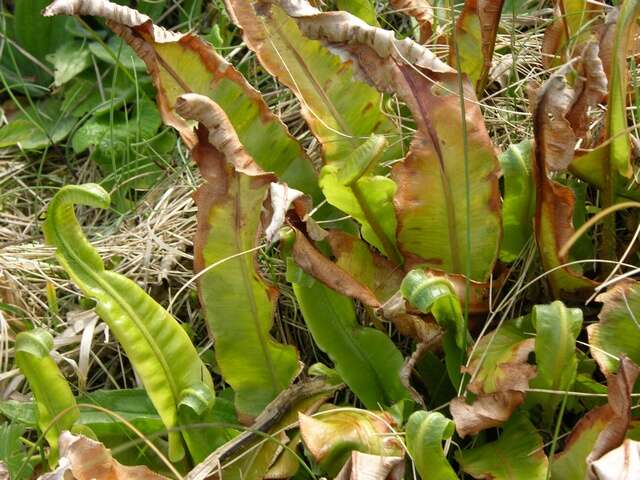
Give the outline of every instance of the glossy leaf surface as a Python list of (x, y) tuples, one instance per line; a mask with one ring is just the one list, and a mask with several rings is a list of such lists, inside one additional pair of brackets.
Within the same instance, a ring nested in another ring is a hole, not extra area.
[(461, 383), (460, 368), (463, 362), (466, 351), (468, 333), (465, 318), (462, 313), (460, 302), (450, 281), (444, 277), (437, 277), (417, 269), (409, 272), (403, 280), (401, 287), (402, 294), (409, 303), (423, 313), (431, 313), (439, 324), (445, 331), (443, 342), (443, 347), (445, 351), (445, 359), (449, 376), (455, 387)]
[[(134, 282), (119, 274), (105, 269), (101, 258), (85, 237), (75, 216), (74, 205), (79, 204), (100, 208), (108, 208), (110, 201), (108, 193), (96, 184), (64, 186), (55, 196), (48, 207), (47, 218), (43, 228), (47, 242), (56, 247), (56, 256), (73, 281), (85, 295), (96, 301), (96, 311), (120, 342), (140, 377), (155, 407), (167, 428), (173, 428), (178, 425), (177, 408), (182, 392), (195, 384), (204, 383), (213, 393), (213, 386), (211, 378), (186, 332), (175, 319)], [(173, 432), (169, 434), (171, 458), (178, 460), (184, 454), (179, 432)]]
[(464, 471), (477, 479), (510, 480), (542, 480), (546, 478), (548, 460), (542, 448), (542, 439), (525, 414), (516, 414), (504, 425), (504, 429), (498, 440), (472, 449), (456, 453), (456, 457), (461, 464)]
[(264, 281), (256, 269), (255, 249), (257, 236), (261, 228), (261, 210), (274, 176), (259, 169), (241, 143), (224, 111), (208, 98), (201, 95), (190, 94), (183, 97), (178, 105), (179, 111), (184, 117), (201, 122), (197, 130), (199, 141), (191, 152), (205, 181), (195, 195), (198, 212), (198, 227), (194, 241), (195, 270), (201, 273), (198, 285), (199, 293), (209, 328), (215, 342), (215, 355), (223, 377), (235, 391), (235, 403), (242, 420), (246, 421), (258, 415), (266, 405), (291, 383), (298, 371), (298, 361), (296, 348), (276, 342), (270, 334), (278, 291)]
[(79, 412), (69, 384), (63, 376), (55, 362), (50, 356), (50, 352), (53, 348), (53, 338), (46, 330), (37, 329), (32, 331), (19, 333), (16, 339), (16, 359), (19, 369), (25, 376), (33, 393), (36, 406), (38, 427), (41, 432), (46, 432), (45, 437), (52, 450), (49, 456), (49, 465), (55, 465), (58, 455), (58, 437), (63, 431), (71, 429), (79, 417)]
[(504, 184), (504, 196), (502, 208), (502, 217), (504, 233), (500, 249), (500, 260), (507, 263), (513, 262), (523, 253), (523, 249), (531, 239), (533, 232), (533, 220), (536, 208), (535, 191), (532, 175), (532, 142), (526, 140), (518, 144), (512, 145), (499, 156), (503, 174)]
[(388, 406), (410, 396), (400, 380), (400, 373), (403, 363), (403, 357), (390, 338), (380, 331), (358, 325), (352, 300), (332, 290), (309, 276), (289, 260), (287, 277), (292, 284), (306, 324), (319, 348), (328, 354), (335, 364), (335, 369), (349, 387), (367, 408), (374, 409), (382, 405)]
[(412, 414), (408, 421), (406, 428), (406, 443), (408, 451), (412, 458), (418, 472), (423, 480), (454, 480), (458, 478), (456, 474), (447, 460), (441, 443), (452, 436), (454, 431), (454, 425), (452, 421), (438, 412), (419, 411)]

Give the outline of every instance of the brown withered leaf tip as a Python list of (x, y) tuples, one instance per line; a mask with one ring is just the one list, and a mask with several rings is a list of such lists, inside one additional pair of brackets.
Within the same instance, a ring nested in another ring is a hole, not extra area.
[(40, 476), (38, 480), (70, 480), (70, 476), (76, 480), (168, 480), (168, 478), (153, 472), (147, 466), (126, 466), (121, 464), (113, 458), (110, 451), (101, 443), (81, 435), (74, 435), (66, 431), (60, 435), (59, 442), (60, 456), (59, 465), (54, 471)]
[(405, 466), (403, 457), (395, 456), (384, 456), (374, 455), (353, 450), (349, 459), (334, 480), (400, 480), (404, 478), (404, 474)]
[(476, 435), (481, 431), (490, 428), (499, 426), (509, 419), (516, 408), (524, 402), (524, 394), (519, 391), (509, 390), (480, 396), (470, 405), (466, 401), (464, 397), (457, 397), (450, 402), (450, 408), (451, 414), (455, 423), (457, 433), (462, 439), (468, 435)]
[[(622, 357), (618, 373), (607, 375), (608, 397), (608, 405), (601, 408), (608, 409), (613, 414), (611, 419), (599, 435), (593, 448), (587, 459), (589, 466), (608, 452), (619, 446), (623, 441), (631, 420), (631, 395), (636, 380), (640, 372), (640, 367), (626, 357)], [(597, 478), (590, 468), (590, 478)]]

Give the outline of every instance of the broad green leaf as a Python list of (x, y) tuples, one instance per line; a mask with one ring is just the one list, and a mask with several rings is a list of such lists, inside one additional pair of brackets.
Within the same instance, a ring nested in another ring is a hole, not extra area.
[[(417, 130), (407, 157), (393, 166), (392, 177), (398, 186), (394, 201), (398, 224), (398, 246), (409, 267), (425, 266), (447, 272), (468, 275), (472, 280), (483, 281), (488, 279), (497, 257), (501, 234), (500, 205), (498, 182), (499, 164), (470, 83), (464, 80), (465, 114), (463, 119), (458, 94), (458, 73), (437, 58), (431, 51), (407, 38), (400, 40), (396, 39), (393, 32), (372, 27), (346, 12), (321, 12), (301, 0), (295, 4), (281, 3), (307, 37), (325, 42), (333, 51), (353, 60), (368, 80), (378, 88), (390, 92), (396, 92), (409, 108), (416, 123)], [(352, 99), (353, 95), (347, 93), (346, 98)], [(461, 134), (466, 128), (466, 139)], [(467, 210), (467, 192), (470, 198)]]
[(360, 18), (372, 26), (379, 26), (377, 19), (377, 14), (374, 0), (336, 0), (336, 4), (339, 10), (347, 11)]
[(37, 329), (32, 331), (24, 332), (17, 335), (15, 345), (17, 366), (27, 379), (36, 403), (38, 428), (44, 435), (51, 448), (49, 456), (49, 465), (55, 465), (58, 458), (58, 437), (63, 431), (72, 429), (79, 416), (79, 411), (69, 385), (50, 355), (53, 345), (53, 338), (48, 332), (42, 329)]
[(535, 341), (531, 336), (533, 329), (528, 323), (527, 318), (518, 318), (518, 319), (506, 321), (495, 330), (484, 335), (476, 344), (468, 366), (465, 370), (474, 378), (467, 388), (477, 394), (490, 394), (502, 391), (511, 390), (524, 391), (528, 386), (529, 379), (535, 376), (536, 371), (534, 366), (527, 363), (528, 356), (535, 348)]
[(295, 347), (276, 342), (270, 334), (278, 291), (265, 282), (257, 270), (255, 251), (257, 235), (262, 230), (261, 223), (262, 208), (270, 186), (277, 178), (260, 170), (242, 145), (222, 108), (203, 95), (190, 94), (182, 96), (177, 108), (183, 117), (200, 121), (198, 131), (200, 142), (192, 149), (192, 155), (199, 167), (205, 182), (195, 194), (198, 211), (198, 228), (194, 242), (195, 270), (200, 273), (199, 293), (210, 332), (214, 339), (216, 359), (223, 377), (235, 392), (235, 402), (238, 411), (245, 421), (257, 416), (279, 393), (287, 388), (298, 373), (298, 356)]
[(504, 0), (492, 0), (488, 1), (466, 0), (463, 8), (457, 20), (455, 31), (452, 35), (452, 42), (454, 46), (450, 54), (450, 64), (456, 66), (459, 58), (458, 70), (466, 74), (476, 89), (478, 96), (482, 93), (487, 83), (489, 72), (491, 68), (494, 48)]
[(628, 77), (627, 56), (629, 46), (637, 29), (636, 19), (640, 13), (640, 1), (631, 0), (623, 2), (619, 8), (619, 12), (615, 20), (615, 34), (611, 48), (612, 55), (610, 69), (607, 73), (609, 85), (607, 116), (607, 136), (610, 141), (608, 164), (612, 173), (617, 172), (624, 177), (631, 177), (632, 173), (631, 160), (631, 148), (628, 131), (628, 124), (626, 106)]
[(482, 479), (505, 480), (545, 480), (547, 472), (548, 461), (543, 449), (542, 439), (525, 414), (521, 412), (513, 415), (509, 421), (504, 424), (504, 428), (498, 440), (467, 450), (457, 451), (455, 456), (464, 471), (475, 478)]
[(368, 409), (373, 409), (390, 405), (400, 400), (411, 397), (400, 381), (400, 371), (403, 365), (403, 357), (390, 338), (380, 331), (359, 325), (356, 316), (352, 300), (328, 288), (305, 273), (289, 258), (287, 265), (287, 279), (291, 282), (306, 324), (319, 348), (327, 354), (335, 364), (335, 369), (349, 387)]
[(412, 414), (408, 421), (405, 431), (407, 448), (410, 455), (422, 480), (456, 480), (458, 477), (447, 460), (442, 447), (442, 441), (448, 439), (453, 435), (455, 427), (452, 420), (437, 412), (418, 411)]
[(445, 353), (445, 359), (450, 379), (455, 386), (459, 385), (462, 379), (460, 371), (466, 351), (468, 331), (465, 318), (462, 313), (460, 302), (450, 281), (444, 277), (438, 277), (418, 269), (409, 272), (403, 280), (400, 289), (404, 298), (422, 313), (431, 313), (439, 325), (444, 329), (443, 346)]
[[(56, 256), (73, 281), (85, 295), (96, 301), (96, 311), (122, 345), (128, 357), (142, 381), (149, 396), (167, 428), (171, 429), (178, 426), (177, 408), (184, 391), (203, 382), (213, 393), (213, 384), (210, 376), (186, 332), (172, 316), (150, 297), (136, 283), (121, 275), (105, 269), (101, 258), (85, 237), (74, 213), (74, 204), (80, 204), (100, 208), (108, 208), (110, 201), (108, 193), (97, 184), (64, 186), (53, 198), (48, 208), (46, 220), (43, 227), (47, 242), (56, 247)], [(183, 457), (184, 451), (179, 431), (171, 431), (169, 435), (171, 458), (176, 461)]]
[(82, 42), (70, 41), (59, 46), (54, 53), (46, 57), (54, 65), (54, 85), (58, 87), (68, 82), (91, 65), (91, 61), (89, 51), (83, 47)]
[(375, 455), (386, 456), (399, 456), (403, 453), (399, 442), (391, 436), (393, 429), (397, 427), (392, 417), (385, 412), (350, 409), (350, 411), (326, 411), (313, 417), (302, 414), (299, 415), (300, 432), (304, 443), (311, 456), (318, 464), (321, 470), (334, 478), (354, 450)]
[(500, 250), (500, 260), (506, 263), (510, 263), (516, 260), (523, 252), (524, 248), (530, 240), (533, 234), (533, 220), (535, 213), (535, 186), (533, 182), (531, 167), (532, 140), (526, 140), (518, 144), (512, 145), (503, 153), (499, 157), (503, 173), (504, 185), (504, 198), (502, 208), (502, 217), (504, 233)]
[(603, 307), (598, 316), (599, 321), (586, 327), (591, 348), (591, 354), (598, 364), (603, 372), (610, 373), (616, 372), (620, 364), (619, 359), (621, 355), (626, 355), (634, 362), (640, 364), (640, 328), (639, 324), (640, 318), (640, 285), (634, 281), (629, 280), (619, 283), (606, 292), (598, 296), (597, 300), (603, 303)]
[(50, 99), (36, 104), (35, 108), (26, 108), (26, 114), (20, 113), (13, 117), (9, 123), (0, 128), (0, 148), (15, 146), (25, 150), (39, 149), (63, 141), (71, 131), (76, 122), (75, 118), (65, 115), (65, 111), (61, 111), (61, 105), (59, 101)]
[[(91, 148), (91, 159), (96, 162), (105, 176), (104, 184), (108, 186), (115, 185), (122, 185), (121, 190), (125, 192), (130, 189), (149, 188), (157, 182), (163, 170), (157, 164), (164, 160), (158, 157), (169, 152), (175, 144), (175, 138), (170, 133), (158, 134), (161, 123), (161, 118), (155, 105), (147, 97), (141, 97), (133, 111), (129, 111), (115, 107), (113, 112), (92, 115), (72, 136), (72, 147), (77, 154)], [(116, 206), (122, 210), (121, 205)]]
[[(582, 311), (578, 308), (567, 308), (560, 300), (547, 305), (536, 305), (533, 309), (531, 320), (536, 332), (535, 348), (537, 371), (537, 375), (531, 382), (531, 387), (562, 392), (570, 389), (574, 382), (577, 371), (576, 342), (582, 326)], [(552, 420), (556, 409), (562, 400), (562, 395), (539, 394), (534, 396), (534, 401), (542, 405), (547, 422)]]
[(369, 173), (374, 170), (387, 144), (385, 138), (379, 135), (373, 135), (343, 158), (324, 166), (320, 175), (320, 185), (329, 203), (350, 215), (362, 225), (362, 237), (398, 265), (403, 262), (396, 245), (396, 233), (397, 225), (393, 203), (396, 187), (395, 183), (389, 178)]
[[(129, 44), (145, 63), (157, 89), (157, 100), (161, 116), (166, 124), (175, 127), (189, 146), (193, 146), (197, 140), (190, 125), (174, 111), (174, 107), (179, 96), (185, 93), (199, 93), (212, 99), (225, 110), (242, 143), (260, 167), (267, 171), (272, 171), (291, 186), (313, 196), (316, 201), (320, 201), (320, 194), (314, 169), (309, 159), (281, 121), (272, 113), (260, 95), (242, 76), (238, 71), (217, 54), (212, 46), (194, 34), (178, 35), (153, 25), (148, 17), (135, 11), (125, 11), (122, 7), (104, 0), (97, 2), (106, 8), (100, 9), (88, 9), (85, 2), (75, 3), (73, 13), (77, 15), (102, 13), (108, 18), (110, 27)], [(56, 0), (45, 10), (45, 15), (70, 14), (64, 8), (65, 0)], [(119, 18), (129, 18), (129, 26), (117, 22)]]
[[(76, 403), (94, 404), (117, 414), (132, 424), (143, 433), (150, 434), (164, 429), (162, 422), (146, 393), (142, 388), (132, 390), (100, 390), (76, 397)], [(87, 407), (79, 406), (80, 415), (76, 423), (88, 426), (100, 438), (105, 436), (125, 433), (128, 429), (119, 421), (106, 413)], [(32, 427), (37, 427), (36, 407), (34, 402), (26, 401), (7, 400), (0, 403), (0, 413), (13, 421)]]
[[(399, 158), (402, 154), (402, 144), (399, 130), (380, 108), (382, 95), (356, 78), (349, 62), (343, 63), (338, 56), (318, 42), (306, 38), (292, 19), (275, 3), (262, 3), (252, 0), (228, 0), (226, 4), (234, 21), (243, 31), (243, 37), (248, 47), (252, 49), (265, 69), (290, 89), (300, 100), (303, 115), (313, 133), (322, 145), (325, 164), (330, 164), (347, 156), (366, 138), (375, 133), (387, 137), (390, 146), (382, 157), (385, 161)], [(371, 0), (348, 0), (367, 2)]]
[[(46, 56), (51, 53), (66, 40), (68, 34), (65, 30), (66, 19), (58, 19), (44, 18), (41, 14), (42, 10), (49, 4), (51, 0), (20, 0), (15, 3), (14, 17), (15, 25), (15, 40), (19, 46), (45, 64)], [(50, 81), (51, 77), (27, 58), (19, 62), (20, 72), (15, 72), (24, 76), (35, 75), (40, 83)], [(18, 53), (13, 54), (20, 58)]]
[(20, 440), (21, 436), (25, 433), (25, 426), (15, 423), (2, 423), (0, 426), (0, 468), (3, 464), (8, 471), (9, 475), (7, 479), (20, 480), (31, 478), (33, 468), (28, 458), (24, 447)]

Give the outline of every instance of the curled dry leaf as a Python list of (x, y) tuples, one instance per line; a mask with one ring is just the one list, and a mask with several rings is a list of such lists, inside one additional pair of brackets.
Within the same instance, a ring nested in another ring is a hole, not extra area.
[[(640, 367), (624, 356), (621, 360), (620, 368), (617, 374), (607, 376), (608, 396), (608, 405), (602, 408), (609, 407), (613, 413), (614, 416), (598, 436), (595, 444), (591, 452), (587, 458), (587, 463), (590, 464), (600, 458), (606, 453), (619, 446), (623, 441), (631, 420), (631, 394), (636, 380), (640, 372)], [(593, 472), (589, 473), (593, 476)]]
[(374, 455), (357, 451), (353, 451), (350, 458), (340, 471), (334, 480), (400, 480), (404, 478), (404, 461), (403, 457), (397, 456), (384, 456)]
[(390, 57), (401, 63), (407, 63), (436, 72), (454, 72), (451, 68), (439, 59), (428, 49), (418, 44), (409, 38), (397, 40), (393, 31), (383, 29), (371, 26), (357, 17), (343, 11), (327, 12), (322, 12), (309, 4), (306, 0), (280, 0), (279, 4), (292, 17), (296, 20), (302, 32), (310, 38), (318, 40), (325, 40), (331, 43), (356, 45), (363, 44), (374, 50), (380, 58)]
[(532, 161), (533, 176), (536, 187), (536, 212), (534, 222), (534, 230), (544, 269), (550, 272), (548, 276), (554, 296), (578, 299), (590, 293), (596, 283), (573, 271), (568, 267), (560, 267), (569, 260), (558, 252), (575, 231), (572, 224), (575, 196), (571, 188), (558, 183), (548, 177), (548, 168), (564, 168), (571, 160), (576, 140), (575, 134), (565, 116), (575, 92), (567, 84), (564, 77), (572, 65), (568, 64), (549, 78), (538, 91), (534, 114), (534, 124), (535, 146)]
[(175, 111), (185, 119), (198, 121), (208, 132), (208, 141), (224, 158), (233, 163), (235, 169), (255, 173), (263, 173), (245, 149), (225, 112), (220, 106), (208, 97), (200, 94), (189, 93), (181, 95), (176, 101)]
[(40, 476), (38, 480), (69, 480), (70, 476), (76, 480), (167, 480), (167, 477), (155, 473), (145, 466), (126, 466), (121, 464), (113, 458), (110, 451), (101, 443), (80, 435), (74, 435), (65, 430), (59, 437), (60, 458), (58, 466), (54, 471)]
[(640, 330), (637, 323), (640, 312), (640, 284), (633, 280), (628, 279), (619, 282), (607, 291), (599, 295), (596, 300), (604, 304), (598, 316), (599, 321), (588, 326), (587, 330), (591, 354), (602, 371), (607, 374), (617, 371), (620, 363), (618, 357), (623, 355), (635, 362), (640, 363)]
[(573, 87), (574, 93), (574, 97), (570, 108), (566, 115), (567, 120), (573, 129), (575, 136), (579, 139), (584, 139), (589, 129), (589, 108), (593, 107), (602, 102), (607, 94), (607, 79), (599, 53), (599, 45), (596, 41), (585, 44), (580, 57), (580, 61), (575, 66), (577, 77)]
[(325, 256), (315, 248), (302, 232), (296, 229), (296, 234), (292, 252), (295, 263), (307, 273), (332, 289), (346, 296), (360, 300), (363, 304), (375, 308), (380, 307), (380, 302), (371, 290)]
[(484, 429), (495, 427), (500, 425), (509, 419), (517, 407), (523, 403), (524, 399), (524, 394), (519, 391), (508, 390), (487, 395), (479, 396), (472, 405), (467, 404), (465, 398), (459, 397), (452, 400), (450, 404), (450, 410), (456, 426), (456, 430), (462, 439), (468, 435), (475, 435)]
[(590, 466), (608, 452), (618, 447), (623, 441), (631, 420), (631, 399), (630, 395), (640, 370), (629, 358), (622, 357), (619, 373), (607, 375), (608, 393), (608, 403), (590, 411), (577, 423), (567, 440), (563, 451), (557, 454), (552, 464), (552, 473), (554, 477), (571, 479), (596, 478), (595, 473)]
[(596, 461), (592, 465), (592, 469), (598, 480), (636, 480), (640, 471), (640, 442), (629, 439), (626, 439), (621, 446), (612, 450)]
[(358, 451), (375, 455), (386, 456), (402, 456), (403, 451), (399, 442), (392, 434), (397, 426), (395, 420), (387, 412), (351, 411), (337, 411), (330, 414), (324, 414), (314, 417), (299, 413), (299, 425), (303, 441), (313, 459), (320, 465), (322, 469), (333, 475), (338, 473), (353, 451)]
[(529, 382), (536, 374), (536, 367), (526, 362), (528, 357), (535, 347), (535, 339), (524, 339), (518, 335), (514, 337), (507, 332), (502, 332), (506, 327), (482, 338), (480, 342), (476, 347), (474, 354), (468, 366), (463, 368), (464, 373), (476, 374), (474, 379), (468, 386), (469, 391), (479, 395), (512, 390), (516, 391), (525, 392), (529, 386)]
[(268, 241), (272, 242), (278, 239), (277, 237), (279, 230), (284, 224), (286, 213), (296, 199), (301, 198), (304, 194), (303, 192), (290, 188), (286, 184), (276, 183), (270, 184), (270, 195), (272, 214), (270, 222), (265, 230), (265, 234)]
[[(484, 90), (492, 64), (493, 53), (504, 0), (466, 0), (463, 9), (456, 22), (455, 43), (450, 53), (450, 64), (455, 65), (458, 55), (460, 62), (460, 70), (468, 75), (471, 81), (475, 85), (478, 96)], [(458, 49), (457, 56), (455, 50), (456, 45)]]
[(434, 33), (433, 28), (434, 15), (433, 8), (428, 0), (389, 0), (390, 5), (396, 12), (411, 16), (415, 19), (419, 27), (419, 42), (425, 44)]

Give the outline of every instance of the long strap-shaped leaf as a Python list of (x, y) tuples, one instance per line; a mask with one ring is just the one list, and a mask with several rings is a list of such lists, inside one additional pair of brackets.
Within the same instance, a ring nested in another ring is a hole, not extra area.
[(392, 147), (387, 150), (383, 159), (388, 160), (400, 157), (402, 151), (398, 129), (380, 109), (381, 95), (374, 89), (355, 78), (353, 68), (343, 62), (320, 43), (305, 37), (291, 18), (276, 3), (251, 0), (225, 0), (228, 10), (234, 21), (243, 31), (243, 36), (248, 47), (255, 51), (262, 65), (300, 99), (303, 114), (312, 131), (323, 146), (325, 163), (330, 163), (347, 155), (366, 138), (374, 133), (387, 136)]
[(17, 366), (27, 379), (35, 400), (38, 426), (41, 432), (46, 432), (45, 437), (51, 448), (49, 459), (50, 465), (55, 465), (58, 457), (58, 438), (63, 431), (71, 429), (80, 417), (80, 413), (69, 385), (62, 375), (55, 362), (49, 355), (53, 347), (53, 337), (42, 328), (27, 332), (23, 332), (17, 335), (15, 346)]
[[(310, 38), (320, 39), (355, 62), (377, 88), (396, 92), (407, 103), (417, 124), (417, 130), (408, 156), (393, 168), (392, 175), (398, 187), (394, 202), (398, 217), (398, 245), (409, 266), (419, 264), (453, 273), (466, 274), (467, 252), (471, 254), (471, 279), (481, 281), (487, 280), (496, 259), (501, 233), (498, 181), (499, 164), (470, 84), (465, 80), (465, 119), (461, 113), (457, 73), (435, 57), (431, 51), (407, 38), (398, 41), (391, 31), (372, 27), (346, 12), (322, 12), (312, 7), (304, 0), (282, 0), (281, 4), (296, 21), (304, 34)], [(470, 203), (470, 217), (467, 222), (465, 205), (466, 191), (463, 122), (466, 122)], [(472, 244), (467, 245), (468, 228)]]
[(198, 228), (194, 244), (195, 267), (198, 272), (206, 269), (199, 280), (199, 292), (209, 327), (215, 341), (215, 353), (223, 378), (234, 388), (236, 407), (242, 416), (254, 417), (292, 381), (298, 369), (297, 353), (294, 347), (277, 343), (270, 335), (277, 292), (275, 288), (267, 286), (256, 270), (255, 257), (256, 237), (260, 227), (262, 205), (274, 176), (260, 171), (240, 142), (223, 110), (207, 97), (191, 94), (182, 97), (178, 105), (179, 113), (187, 118), (199, 121), (199, 141), (192, 153), (205, 180), (195, 197), (198, 208)]
[(282, 122), (271, 112), (258, 91), (251, 87), (241, 74), (220, 56), (211, 45), (194, 34), (177, 34), (153, 25), (149, 17), (129, 8), (104, 0), (56, 0), (45, 10), (44, 15), (92, 15), (101, 16), (108, 20), (109, 27), (127, 42), (145, 63), (156, 87), (158, 105), (165, 123), (176, 128), (189, 146), (193, 146), (197, 140), (191, 128), (175, 111), (175, 104), (179, 95), (192, 92), (208, 96), (224, 109), (242, 142), (258, 164), (266, 171), (272, 171), (291, 186), (313, 196), (315, 200), (319, 200), (320, 195), (314, 170), (310, 161), (294, 138), (290, 135)]
[[(389, 337), (377, 330), (360, 326), (357, 321), (352, 300), (330, 289), (307, 274), (289, 258), (287, 268), (287, 279), (292, 282), (295, 295), (299, 304), (307, 326), (320, 349), (328, 354), (335, 365), (336, 370), (343, 380), (367, 408), (374, 409), (382, 405), (389, 405), (403, 399), (410, 398), (408, 392), (401, 382), (400, 373), (403, 363), (402, 356)], [(285, 243), (285, 250), (291, 250), (293, 238), (286, 238)]]
[[(174, 428), (178, 425), (177, 408), (184, 394), (195, 385), (205, 385), (209, 392), (213, 394), (213, 386), (211, 378), (186, 332), (175, 319), (134, 282), (120, 274), (106, 270), (98, 253), (86, 239), (75, 216), (74, 205), (79, 204), (106, 209), (111, 201), (108, 194), (101, 186), (94, 184), (64, 186), (53, 198), (48, 208), (44, 229), (47, 242), (55, 246), (57, 258), (74, 282), (84, 294), (96, 301), (96, 311), (107, 324), (124, 349), (142, 381), (149, 396), (167, 428)], [(171, 459), (180, 459), (184, 452), (179, 432), (169, 432)]]

